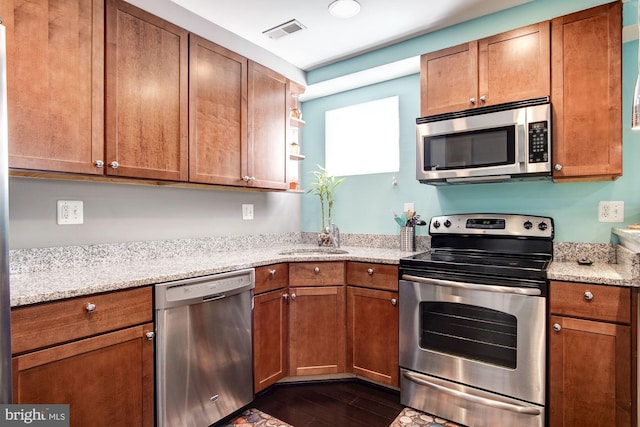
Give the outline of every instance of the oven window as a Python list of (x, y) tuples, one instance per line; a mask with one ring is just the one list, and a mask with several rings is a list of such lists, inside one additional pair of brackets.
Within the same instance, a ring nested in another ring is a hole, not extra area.
[(436, 302), (420, 302), (421, 335), (420, 340), (421, 348), (484, 362), (512, 369), (516, 369), (517, 343), (517, 320), (515, 316), (503, 312), (476, 306), (456, 303)]
[(444, 170), (507, 165), (515, 163), (515, 126), (507, 126), (505, 127), (463, 132), (424, 138), (424, 170)]

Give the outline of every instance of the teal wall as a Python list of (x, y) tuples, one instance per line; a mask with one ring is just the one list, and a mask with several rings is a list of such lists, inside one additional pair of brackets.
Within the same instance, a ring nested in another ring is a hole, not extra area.
[[(393, 220), (393, 211), (400, 213), (405, 202), (415, 202), (416, 211), (425, 219), (440, 214), (475, 212), (520, 213), (549, 216), (554, 218), (556, 229), (556, 241), (577, 242), (611, 242), (611, 228), (640, 222), (640, 132), (630, 131), (630, 106), (638, 65), (638, 40), (623, 45), (623, 176), (614, 182), (572, 183), (558, 184), (550, 182), (517, 182), (436, 187), (417, 183), (415, 176), (415, 118), (419, 116), (419, 74), (413, 75), (305, 102), (302, 107), (306, 124), (302, 134), (302, 149), (307, 158), (303, 163), (302, 187), (307, 189), (312, 170), (324, 163), (324, 112), (329, 110), (396, 95), (400, 98), (400, 172), (396, 174), (398, 186), (391, 185), (394, 174), (349, 176), (337, 190), (333, 218), (343, 233), (397, 234), (400, 230)], [(483, 37), (604, 3), (600, 1), (576, 1), (536, 0), (522, 6), (452, 27), (310, 72), (307, 79), (310, 84)], [(600, 223), (597, 219), (597, 207), (600, 200), (624, 200), (625, 223)], [(316, 196), (304, 194), (302, 204), (302, 231), (317, 231), (320, 226), (319, 204)], [(623, 4), (623, 25), (635, 25), (637, 13), (637, 0)], [(419, 229), (418, 234), (426, 234), (424, 227)]]

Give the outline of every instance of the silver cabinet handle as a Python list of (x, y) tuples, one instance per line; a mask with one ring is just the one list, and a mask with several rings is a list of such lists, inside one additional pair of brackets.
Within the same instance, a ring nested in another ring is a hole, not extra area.
[(98, 168), (103, 168), (104, 166), (104, 161), (100, 160), (98, 160), (95, 162), (95, 166)]
[(590, 291), (586, 291), (584, 294), (584, 298), (586, 301), (590, 301), (593, 300), (594, 296)]
[(253, 175), (251, 178), (250, 176), (250, 181), (252, 182), (256, 181), (256, 179)]
[(147, 340), (151, 341), (153, 340), (155, 336), (155, 332), (149, 331), (150, 332), (146, 332), (145, 335)]
[(476, 101), (475, 97), (473, 97), (469, 99), (470, 104), (475, 104), (476, 102)]
[(368, 275), (370, 275), (370, 276), (374, 274), (374, 270), (371, 268), (370, 267), (367, 271)]
[(320, 272), (320, 268), (319, 267), (315, 267), (314, 269), (314, 273), (317, 274), (321, 273)]
[(561, 164), (555, 164), (554, 169), (557, 171), (561, 171), (563, 167)]
[(278, 270), (272, 269), (269, 270), (269, 274), (272, 278), (273, 277), (276, 275), (277, 271)]
[(556, 333), (557, 332), (561, 331), (562, 328), (560, 324), (556, 323), (553, 325), (553, 329)]
[(288, 300), (289, 296), (289, 294), (285, 293), (282, 295), (282, 297), (284, 300)]
[(95, 311), (96, 309), (96, 305), (92, 303), (87, 303), (85, 308), (87, 313), (90, 313)]
[(116, 161), (114, 161), (110, 163), (110, 167), (114, 169), (117, 169), (119, 167), (119, 163)]
[(397, 300), (396, 298), (392, 298), (391, 300), (391, 304), (394, 306), (398, 305), (397, 304)]
[(253, 177), (245, 176), (241, 179), (246, 182), (251, 182), (256, 181), (256, 178), (252, 176)]
[(479, 98), (480, 100), (480, 101), (484, 103), (486, 101), (486, 97), (487, 96), (483, 95)]
[(296, 299), (296, 294), (294, 293), (293, 292), (290, 296), (292, 301)]

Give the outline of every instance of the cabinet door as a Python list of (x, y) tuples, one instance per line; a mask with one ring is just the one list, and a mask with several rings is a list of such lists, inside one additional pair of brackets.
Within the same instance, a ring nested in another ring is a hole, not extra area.
[(347, 366), (355, 374), (378, 382), (396, 387), (399, 385), (398, 348), (398, 293), (349, 286), (347, 298)]
[(153, 331), (153, 324), (147, 324), (82, 340), (19, 356), (13, 358), (13, 389), (14, 403), (29, 404), (70, 404), (70, 425), (74, 427), (95, 426), (154, 426), (153, 387), (153, 341), (146, 339), (145, 332)]
[(552, 92), (553, 160), (556, 166), (552, 176), (556, 180), (606, 180), (615, 179), (622, 175), (621, 65), (621, 2), (615, 2), (552, 20)]
[(2, 19), (7, 31), (7, 78), (9, 157), (9, 167), (16, 168), (95, 174), (102, 174), (103, 170), (95, 166), (95, 162), (103, 159), (104, 133), (103, 97), (104, 5), (103, 0), (39, 0), (35, 1), (17, 0), (1, 0)]
[(200, 37), (190, 34), (189, 83), (189, 124), (190, 128), (189, 141), (189, 181), (203, 183), (230, 185), (244, 185), (242, 177), (248, 174), (246, 169), (247, 159), (247, 59)]
[(290, 321), (289, 325), (290, 343), (290, 375), (307, 375), (345, 373), (345, 352), (346, 348), (345, 339), (346, 332), (345, 323), (345, 286), (327, 286), (325, 287), (298, 287), (290, 288)]
[(253, 187), (276, 189), (288, 189), (286, 168), (287, 162), (286, 136), (288, 128), (288, 100), (289, 84), (287, 79), (271, 70), (253, 62), (249, 61), (249, 75), (248, 90), (249, 122), (248, 137), (249, 143), (247, 183)]
[(478, 67), (479, 97), (477, 106), (492, 105), (540, 97), (550, 96), (550, 21), (545, 22), (528, 26), (483, 39), (479, 41)]
[(421, 82), (421, 116), (427, 116), (471, 108), (475, 105), (470, 100), (477, 99), (478, 81), (478, 53), (477, 42), (472, 42), (422, 55), (421, 60), (420, 78)]
[(188, 35), (187, 31), (119, 0), (107, 0), (106, 29), (106, 173), (110, 175), (180, 181), (186, 181), (188, 177)]
[(287, 356), (288, 352), (287, 331), (288, 325), (286, 288), (254, 296), (253, 327), (254, 367), (254, 384), (255, 392), (259, 392), (284, 377), (288, 374)]
[(597, 426), (631, 426), (631, 327), (608, 323), (555, 316), (551, 316), (549, 366), (550, 390), (549, 404), (550, 408), (550, 427)]

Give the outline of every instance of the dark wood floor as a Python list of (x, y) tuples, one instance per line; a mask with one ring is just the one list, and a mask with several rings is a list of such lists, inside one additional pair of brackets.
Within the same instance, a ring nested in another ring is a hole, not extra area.
[(400, 403), (399, 392), (381, 387), (359, 380), (342, 380), (338, 381), (292, 384), (278, 384), (257, 395), (251, 407), (256, 408), (296, 427), (388, 427), (404, 407)]

